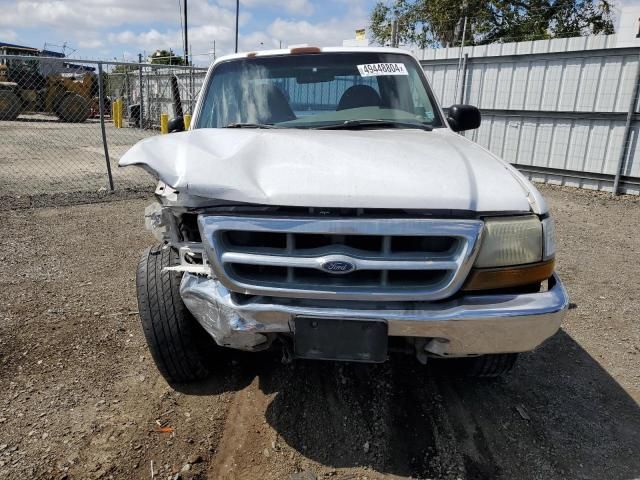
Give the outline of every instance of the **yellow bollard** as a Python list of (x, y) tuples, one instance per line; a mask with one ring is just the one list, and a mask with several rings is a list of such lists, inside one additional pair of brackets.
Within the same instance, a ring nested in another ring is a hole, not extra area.
[(114, 99), (111, 103), (111, 118), (115, 128), (116, 125), (116, 107), (117, 99)]
[(116, 120), (115, 124), (116, 128), (122, 128), (123, 108), (123, 101), (120, 97), (116, 100), (115, 113), (115, 120)]
[(161, 113), (160, 118), (160, 128), (161, 134), (166, 134), (169, 132), (168, 127), (168, 114), (166, 113)]
[(185, 130), (189, 130), (191, 121), (191, 114), (184, 114), (184, 118), (183, 116), (184, 122), (184, 126)]

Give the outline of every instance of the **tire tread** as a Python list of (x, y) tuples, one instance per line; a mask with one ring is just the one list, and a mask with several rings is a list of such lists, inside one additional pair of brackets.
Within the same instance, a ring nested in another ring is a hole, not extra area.
[(209, 374), (210, 356), (217, 348), (213, 341), (192, 316), (181, 299), (179, 290), (181, 273), (163, 271), (164, 268), (177, 263), (177, 254), (170, 248), (159, 245), (146, 249), (139, 262), (136, 279), (139, 311), (145, 337), (152, 356), (162, 376), (170, 383), (185, 383), (206, 378)]

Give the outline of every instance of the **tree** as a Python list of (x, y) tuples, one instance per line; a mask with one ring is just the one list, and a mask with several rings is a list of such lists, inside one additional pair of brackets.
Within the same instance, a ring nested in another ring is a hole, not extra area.
[(613, 33), (613, 24), (611, 16), (612, 2), (607, 0), (403, 0), (395, 0), (390, 7), (380, 0), (375, 6), (370, 17), (373, 39), (383, 45), (391, 40), (391, 25), (394, 19), (398, 21), (398, 38), (400, 43), (416, 45), (422, 48), (429, 46), (455, 46), (461, 44), (463, 20), (467, 16), (467, 26), (465, 38), (465, 45), (545, 39), (550, 38)]
[(137, 71), (139, 67), (134, 65), (126, 65), (118, 64), (113, 68), (111, 72), (115, 74), (116, 73), (128, 73), (135, 72)]
[(185, 65), (184, 58), (176, 55), (172, 50), (156, 50), (150, 57), (152, 64), (177, 65)]

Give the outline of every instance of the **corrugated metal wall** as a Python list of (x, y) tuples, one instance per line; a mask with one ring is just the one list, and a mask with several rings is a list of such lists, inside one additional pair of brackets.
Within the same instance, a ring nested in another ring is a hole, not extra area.
[(483, 114), (483, 124), (477, 131), (467, 132), (467, 136), (525, 171), (535, 179), (610, 190), (620, 162), (626, 139), (628, 144), (621, 170), (623, 176), (622, 191), (640, 194), (640, 150), (637, 139), (640, 132), (640, 118), (636, 104), (629, 135), (625, 136), (627, 116), (632, 97), (638, 92), (636, 87), (640, 56), (640, 48), (616, 48), (614, 35), (482, 46), (465, 48), (463, 53), (469, 54), (466, 63), (459, 49), (424, 50), (416, 53), (437, 96), (444, 108), (455, 103), (468, 103), (478, 106)]

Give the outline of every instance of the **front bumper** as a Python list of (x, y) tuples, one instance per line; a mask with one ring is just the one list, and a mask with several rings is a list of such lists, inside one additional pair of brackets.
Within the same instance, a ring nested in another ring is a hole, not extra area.
[(237, 303), (227, 289), (217, 280), (185, 272), (180, 291), (185, 304), (198, 321), (219, 345), (246, 350), (260, 350), (269, 344), (268, 334), (293, 333), (294, 317), (299, 316), (387, 321), (389, 336), (426, 338), (425, 349), (429, 353), (446, 356), (458, 356), (529, 351), (535, 348), (557, 331), (568, 306), (568, 295), (556, 274), (549, 280), (549, 289), (545, 292), (526, 294), (466, 295), (451, 301), (399, 303), (372, 302), (368, 304), (337, 301), (328, 307), (326, 299), (320, 305), (305, 301), (289, 299), (277, 304), (278, 299), (264, 300), (269, 297), (252, 297), (247, 303)]

